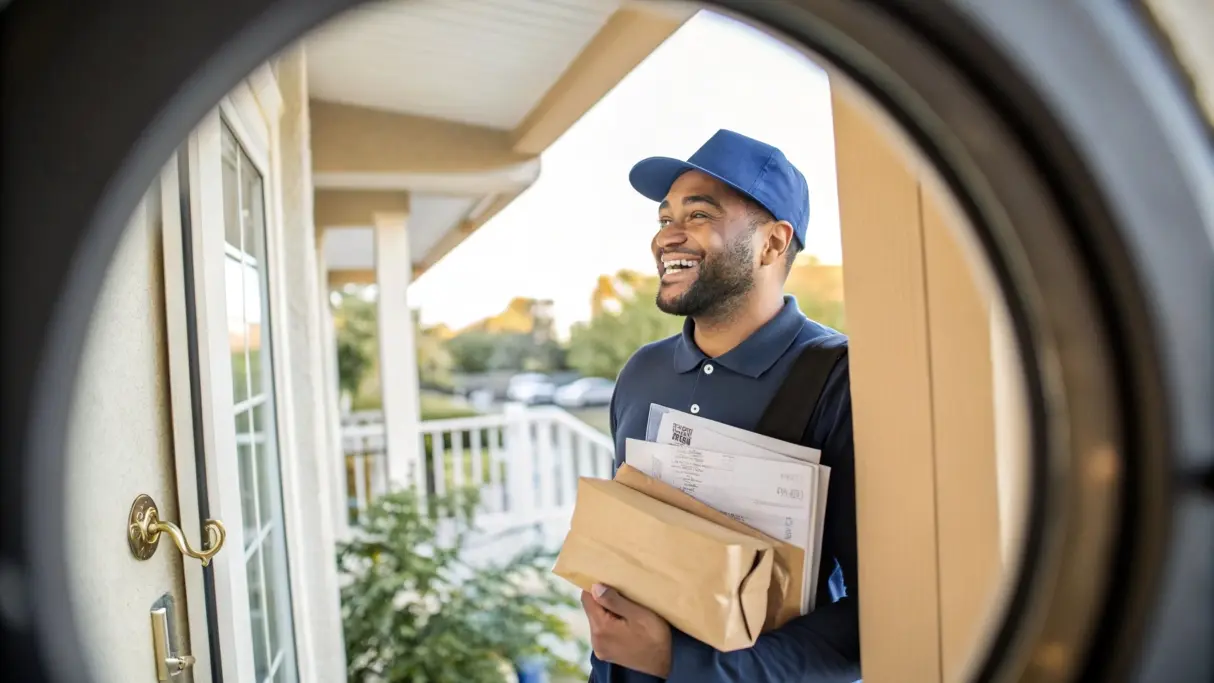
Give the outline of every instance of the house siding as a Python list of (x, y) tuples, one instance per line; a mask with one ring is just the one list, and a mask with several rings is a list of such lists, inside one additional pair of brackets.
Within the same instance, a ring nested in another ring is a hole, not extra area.
[(292, 361), (289, 368), (294, 414), (292, 423), (297, 462), (295, 483), (299, 500), (319, 503), (299, 506), (293, 512), (304, 517), (298, 527), (309, 531), (305, 538), (291, 538), (292, 568), (303, 571), (304, 594), (294, 598), (305, 601), (310, 622), (296, 626), (307, 631), (311, 651), (300, 651), (302, 681), (345, 681), (345, 650), (342, 634), (335, 550), (336, 486), (340, 454), (332, 447), (335, 443), (328, 406), (328, 387), (325, 358), (322, 288), (319, 281), (318, 250), (313, 215), (313, 191), (306, 58), (302, 48), (296, 47), (281, 56), (273, 66), (284, 103), (280, 122), (282, 217), (286, 312), (278, 319)]

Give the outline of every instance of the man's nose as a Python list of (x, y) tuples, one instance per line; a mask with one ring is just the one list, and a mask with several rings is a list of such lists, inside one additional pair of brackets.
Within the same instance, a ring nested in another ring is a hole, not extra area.
[(678, 246), (686, 242), (686, 233), (682, 226), (682, 224), (676, 221), (672, 221), (668, 224), (660, 228), (654, 239), (655, 246), (660, 249), (664, 249)]

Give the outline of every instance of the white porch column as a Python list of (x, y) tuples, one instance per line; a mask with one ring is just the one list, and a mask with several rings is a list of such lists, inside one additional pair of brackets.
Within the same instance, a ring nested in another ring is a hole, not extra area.
[(331, 307), (328, 265), (324, 245), (328, 233), (322, 232), (317, 235), (318, 309), (320, 323), (321, 351), (324, 373), (324, 389), (325, 419), (327, 424), (328, 444), (333, 454), (331, 465), (331, 492), (333, 503), (334, 527), (337, 539), (346, 540), (350, 537), (348, 482), (342, 435), (342, 413), (340, 407), (340, 383), (337, 356), (336, 326)]
[(412, 314), (408, 302), (407, 291), (412, 279), (412, 260), (409, 247), (407, 229), (408, 215), (404, 213), (375, 214), (375, 268), (378, 291), (377, 303), (380, 376), (386, 443), (387, 479), (391, 490), (403, 488), (412, 482), (412, 468), (419, 463), (419, 427), (420, 415), (418, 373)]

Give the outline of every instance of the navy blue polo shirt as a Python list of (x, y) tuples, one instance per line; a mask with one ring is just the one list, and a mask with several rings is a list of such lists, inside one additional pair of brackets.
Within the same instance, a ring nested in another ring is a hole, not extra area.
[[(859, 679), (859, 640), (857, 595), (854, 463), (848, 365), (845, 355), (827, 380), (802, 445), (822, 450), (822, 464), (831, 467), (822, 552), (821, 584), (817, 595), (831, 595), (832, 603), (820, 598), (818, 609), (760, 637), (753, 648), (723, 654), (675, 630), (670, 683), (794, 683), (802, 681), (854, 681)], [(644, 439), (651, 402), (752, 431), (802, 350), (813, 342), (828, 346), (846, 343), (842, 335), (803, 316), (792, 296), (786, 296), (782, 310), (741, 344), (718, 358), (709, 358), (694, 344), (692, 320), (688, 319), (681, 334), (643, 346), (629, 359), (618, 378), (611, 406), (611, 429), (616, 448), (616, 467), (623, 462), (626, 439)], [(592, 659), (592, 683), (649, 683), (658, 679)]]

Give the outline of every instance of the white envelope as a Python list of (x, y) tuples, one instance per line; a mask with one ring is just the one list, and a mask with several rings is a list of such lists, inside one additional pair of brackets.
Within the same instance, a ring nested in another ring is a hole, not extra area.
[[(821, 454), (819, 450), (780, 440), (656, 404), (651, 403), (645, 440), (660, 443), (670, 443), (706, 447), (702, 445), (708, 440), (721, 445), (731, 442), (736, 443), (725, 451), (733, 453), (733, 449), (754, 447), (813, 464), (820, 464)], [(702, 434), (704, 430), (711, 434)]]

